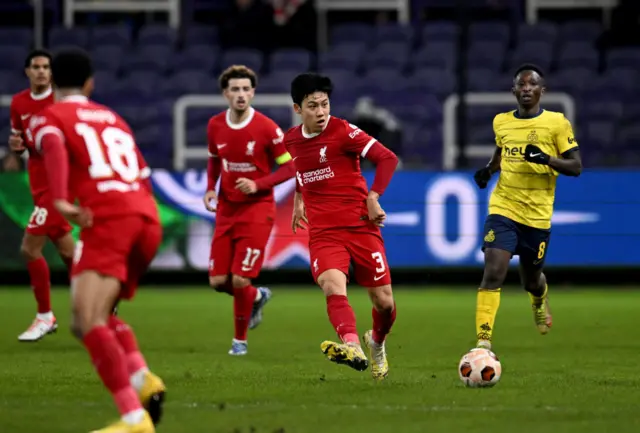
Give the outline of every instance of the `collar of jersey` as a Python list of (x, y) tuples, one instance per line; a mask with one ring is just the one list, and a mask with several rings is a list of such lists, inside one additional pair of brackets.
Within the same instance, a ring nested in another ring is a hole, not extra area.
[(301, 126), (301, 132), (304, 138), (308, 139), (313, 138), (317, 136), (321, 133), (326, 129), (331, 118), (331, 116), (329, 115), (325, 124), (322, 131), (317, 133), (313, 133), (309, 134), (304, 131), (304, 126)]
[(516, 109), (513, 113), (514, 117), (518, 119), (530, 119), (535, 118), (543, 114), (544, 110), (544, 109), (541, 108), (537, 113), (531, 116), (526, 117), (522, 117), (518, 114), (518, 110)]
[(249, 114), (247, 118), (243, 121), (240, 123), (233, 123), (231, 120), (231, 109), (228, 109), (226, 113), (226, 122), (229, 128), (236, 130), (238, 130), (242, 129), (248, 125), (251, 121), (253, 118), (255, 113), (255, 109), (253, 107), (249, 107)]
[(86, 96), (82, 95), (70, 95), (61, 99), (61, 102), (68, 102), (83, 103), (88, 102), (88, 98)]
[(30, 94), (31, 98), (36, 101), (45, 99), (49, 97), (52, 94), (53, 90), (51, 86), (44, 92), (39, 94), (34, 94), (32, 91)]

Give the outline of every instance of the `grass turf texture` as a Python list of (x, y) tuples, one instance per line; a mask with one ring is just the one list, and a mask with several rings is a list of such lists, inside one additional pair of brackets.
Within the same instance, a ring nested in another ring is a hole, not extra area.
[[(319, 290), (295, 290), (276, 287), (261, 327), (249, 334), (249, 356), (236, 358), (227, 355), (232, 335), (231, 298), (208, 290), (142, 290), (134, 302), (122, 306), (121, 316), (133, 326), (152, 369), (164, 378), (169, 388), (164, 420), (157, 431), (169, 433), (269, 433), (276, 432), (325, 433), (330, 430), (361, 432), (505, 432), (640, 432), (640, 378), (638, 374), (640, 290), (562, 290), (551, 288), (554, 329), (548, 336), (537, 335), (526, 295), (515, 288), (504, 289), (495, 334), (495, 350), (503, 364), (503, 380), (493, 389), (465, 389), (458, 378), (456, 367), (461, 355), (473, 345), (475, 294), (472, 290), (397, 290), (398, 320), (388, 343), (391, 371), (387, 382), (374, 384), (369, 371), (361, 373), (327, 362), (318, 347), (322, 340), (335, 338), (326, 316), (324, 299)], [(68, 291), (55, 290), (53, 300), (60, 326), (59, 332), (35, 344), (19, 343), (16, 338), (32, 318), (34, 303), (28, 288), (0, 291), (0, 316), (2, 323), (0, 358), (0, 432), (50, 433), (85, 432), (104, 425), (118, 414), (99, 381), (83, 348), (68, 334)], [(350, 297), (357, 314), (361, 334), (371, 326), (370, 309), (364, 289), (353, 288)]]

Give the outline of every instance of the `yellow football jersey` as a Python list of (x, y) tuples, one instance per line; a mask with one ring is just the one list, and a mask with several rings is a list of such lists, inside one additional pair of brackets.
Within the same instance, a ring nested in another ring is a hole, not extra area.
[(529, 118), (519, 118), (516, 111), (501, 113), (494, 118), (493, 125), (497, 147), (502, 148), (499, 180), (489, 202), (489, 213), (501, 215), (528, 226), (543, 229), (550, 229), (555, 196), (556, 180), (559, 173), (547, 165), (536, 164), (525, 161), (524, 152), (527, 144), (535, 144), (545, 153), (553, 157), (558, 157), (565, 152), (578, 146), (571, 124), (562, 113), (543, 110), (539, 115)]

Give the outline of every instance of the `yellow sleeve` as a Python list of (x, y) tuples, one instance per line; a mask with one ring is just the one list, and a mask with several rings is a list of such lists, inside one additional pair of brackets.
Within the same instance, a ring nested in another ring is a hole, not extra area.
[(495, 139), (496, 145), (501, 148), (503, 147), (503, 145), (500, 137), (497, 130), (498, 128), (498, 116), (495, 116), (493, 122), (493, 128)]
[(568, 151), (573, 149), (578, 148), (578, 143), (575, 138), (572, 126), (568, 119), (562, 115), (562, 119), (560, 120), (555, 137), (555, 141), (559, 154), (563, 154)]
[(286, 152), (275, 158), (276, 163), (280, 165), (281, 165), (292, 160), (292, 159), (291, 155), (287, 152)]

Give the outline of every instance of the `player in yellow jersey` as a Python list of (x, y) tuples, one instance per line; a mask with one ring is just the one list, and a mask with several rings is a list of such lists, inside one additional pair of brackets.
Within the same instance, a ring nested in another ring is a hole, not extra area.
[(494, 119), (493, 125), (497, 147), (488, 165), (475, 173), (474, 179), (480, 188), (486, 188), (492, 175), (500, 170), (499, 179), (489, 201), (489, 214), (485, 222), (483, 251), (485, 256), (484, 274), (477, 296), (476, 320), (477, 346), (490, 349), (495, 318), (500, 302), (500, 291), (505, 279), (512, 256), (519, 255), (521, 280), (524, 289), (529, 292), (536, 326), (541, 334), (547, 334), (552, 323), (547, 297), (548, 288), (546, 278), (542, 271), (549, 244), (552, 212), (555, 195), (556, 179), (558, 175), (579, 176), (582, 169), (581, 157), (571, 124), (562, 113), (543, 110), (540, 106), (540, 100), (545, 91), (544, 73), (536, 65), (526, 64), (516, 70), (512, 90), (518, 105), (516, 110), (498, 114)]

